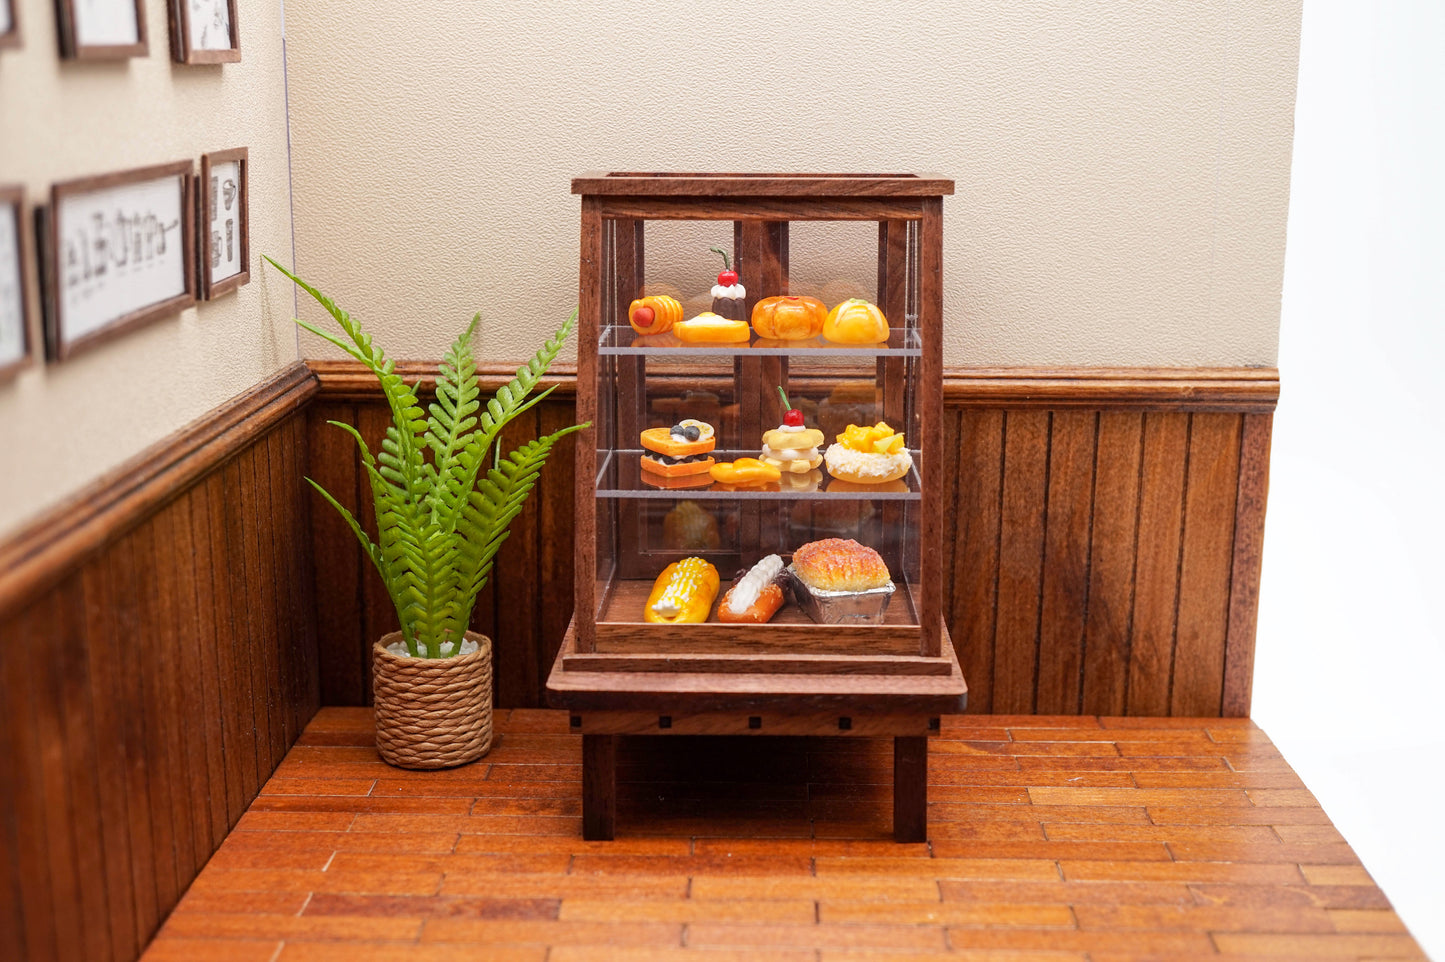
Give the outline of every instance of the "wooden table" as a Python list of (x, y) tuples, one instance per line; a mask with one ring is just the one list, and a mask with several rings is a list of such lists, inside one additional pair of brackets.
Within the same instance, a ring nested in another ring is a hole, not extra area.
[(617, 738), (621, 735), (808, 735), (842, 737), (892, 737), (894, 741), (893, 827), (896, 842), (921, 842), (927, 839), (927, 737), (938, 734), (941, 715), (962, 712), (968, 692), (945, 625), (941, 630), (943, 653), (952, 665), (950, 675), (904, 675), (568, 670), (568, 658), (576, 654), (573, 622), (569, 626), (546, 685), (550, 704), (569, 711), (569, 729), (583, 737), (583, 835), (586, 840), (611, 840), (615, 834)]

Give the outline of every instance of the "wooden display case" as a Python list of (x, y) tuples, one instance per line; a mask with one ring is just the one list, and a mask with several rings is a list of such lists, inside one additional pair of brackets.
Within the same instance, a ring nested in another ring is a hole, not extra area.
[[(923, 738), (940, 713), (961, 709), (966, 689), (942, 618), (943, 498), (949, 487), (942, 476), (942, 198), (953, 192), (953, 181), (923, 174), (854, 175), (605, 173), (579, 177), (571, 189), (582, 196), (578, 386), (578, 418), (594, 425), (577, 443), (575, 616), (548, 684), (552, 701), (574, 711), (573, 728), (595, 738), (624, 733), (868, 733)], [(664, 625), (644, 622), (645, 601), (666, 564), (692, 555), (716, 565), (725, 591), (735, 573), (771, 553), (788, 559), (799, 545), (829, 537), (850, 538), (878, 550), (897, 585), (880, 624), (816, 624), (793, 603), (764, 625), (721, 625), (714, 609), (705, 624)], [(716, 427), (718, 461), (758, 456), (764, 432), (779, 426), (784, 412), (778, 386), (829, 443), (850, 424), (884, 422), (903, 435), (914, 465), (904, 478), (878, 486), (833, 480), (825, 468), (760, 489), (736, 490), (703, 479), (689, 489), (663, 485), (640, 468), (640, 432), (695, 417)], [(639, 336), (628, 324), (628, 305), (646, 293), (678, 297), (688, 318), (710, 307), (713, 279), (722, 262), (709, 248), (729, 250), (745, 292), (744, 318), (763, 297), (800, 293), (821, 299), (829, 309), (850, 295), (876, 303), (889, 321), (889, 338), (876, 344), (765, 340), (754, 333), (737, 344), (688, 344), (669, 334)], [(588, 837), (611, 837), (611, 820), (588, 815)], [(899, 837), (920, 835), (921, 815), (899, 828)], [(588, 764), (607, 753), (593, 745)]]

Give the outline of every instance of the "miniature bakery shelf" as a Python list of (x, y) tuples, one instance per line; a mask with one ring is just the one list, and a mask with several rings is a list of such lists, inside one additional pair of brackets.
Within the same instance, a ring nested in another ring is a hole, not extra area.
[[(553, 704), (570, 709), (584, 741), (584, 835), (611, 838), (616, 732), (719, 731), (838, 734), (842, 717), (895, 736), (895, 836), (916, 842), (926, 835), (926, 739), (941, 712), (962, 710), (966, 689), (942, 616), (944, 500), (951, 488), (943, 474), (942, 355), (942, 203), (954, 183), (932, 175), (597, 173), (575, 179), (571, 189), (581, 197), (577, 418), (592, 424), (576, 443), (575, 615), (546, 687)], [(877, 551), (895, 588), (806, 596), (809, 610), (788, 600), (765, 624), (719, 623), (716, 609), (734, 575), (774, 553), (787, 562), (800, 547), (836, 537)], [(883, 343), (763, 340), (752, 327), (746, 342), (688, 343), (671, 332), (640, 335), (630, 325), (634, 300), (655, 298), (667, 323), (682, 323), (709, 308), (730, 319), (750, 319), (760, 299), (788, 295), (816, 296), (829, 309), (856, 298), (877, 305), (890, 334)], [(764, 435), (783, 426), (785, 416), (826, 439), (785, 456), (799, 470), (776, 482), (748, 487), (643, 475), (642, 432), (695, 422), (713, 426), (713, 451), (676, 443), (665, 470), (685, 470), (686, 460), (702, 453), (721, 463), (760, 456)], [(723, 584), (702, 623), (666, 624), (647, 621), (649, 599), (667, 565), (692, 557), (712, 563)], [(851, 425), (871, 427), (888, 425), (870, 440), (851, 439), (848, 458), (897, 455), (878, 443), (899, 434), (913, 464), (900, 480), (875, 484), (835, 481), (815, 458)], [(737, 278), (694, 269), (707, 251), (727, 251)]]
[(758, 357), (839, 358), (921, 357), (922, 339), (915, 328), (893, 327), (887, 341), (868, 345), (832, 343), (818, 338), (795, 341), (768, 340), (754, 336), (746, 343), (729, 344), (685, 343), (665, 335), (639, 335), (628, 326), (609, 325), (602, 330), (598, 343), (599, 354), (604, 356), (693, 357), (717, 357), (754, 356)]
[[(606, 499), (642, 499), (658, 501), (694, 500), (701, 501), (800, 501), (809, 502), (878, 501), (919, 501), (921, 497), (921, 481), (917, 467), (919, 452), (911, 451), (915, 464), (908, 474), (893, 485), (879, 486), (872, 490), (856, 485), (829, 491), (825, 487), (833, 481), (822, 468), (817, 469), (821, 479), (810, 489), (792, 489), (779, 486), (782, 482), (760, 489), (728, 488), (711, 482), (707, 475), (701, 475), (705, 483), (696, 487), (659, 488), (647, 479), (656, 478), (641, 469), (640, 458), (645, 453), (641, 448), (597, 451), (600, 464), (596, 482), (596, 497)], [(714, 450), (713, 455), (718, 461), (732, 461), (742, 457), (756, 457), (757, 449), (742, 450)], [(906, 486), (906, 490), (897, 490), (897, 485)]]

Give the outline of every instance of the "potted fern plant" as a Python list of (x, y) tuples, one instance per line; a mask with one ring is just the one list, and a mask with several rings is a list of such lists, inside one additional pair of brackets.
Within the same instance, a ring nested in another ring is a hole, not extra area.
[(332, 421), (356, 440), (375, 506), (378, 534), (374, 542), (349, 510), (313, 479), (306, 480), (340, 513), (375, 566), (398, 613), (401, 629), (374, 643), (373, 658), (377, 748), (385, 761), (403, 768), (430, 769), (464, 764), (484, 755), (491, 745), (492, 645), (489, 638), (467, 630), (477, 595), (487, 582), (498, 550), (534, 485), (551, 450), (562, 437), (589, 425), (576, 425), (528, 442), (504, 456), (497, 441), (506, 424), (550, 395), (551, 388), (529, 397), (576, 324), (576, 311), (484, 406), (470, 343), (479, 323), (479, 313), (451, 346), (440, 366), (435, 400), (426, 408), (360, 326), (330, 299), (267, 256), (266, 260), (318, 302), (342, 329), (341, 337), (297, 318), (297, 325), (333, 344), (367, 367), (378, 378), (393, 417), (379, 451), (372, 453), (354, 426)]

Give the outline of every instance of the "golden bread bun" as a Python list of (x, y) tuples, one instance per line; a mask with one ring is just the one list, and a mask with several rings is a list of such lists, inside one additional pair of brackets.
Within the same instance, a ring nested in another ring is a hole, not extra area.
[(859, 592), (886, 587), (891, 580), (889, 571), (878, 552), (853, 540), (831, 538), (803, 545), (794, 552), (792, 563), (793, 570), (804, 583), (816, 590)]
[(828, 341), (847, 344), (871, 344), (885, 342), (890, 334), (888, 322), (879, 308), (870, 302), (855, 298), (840, 303), (829, 312), (821, 335)]

